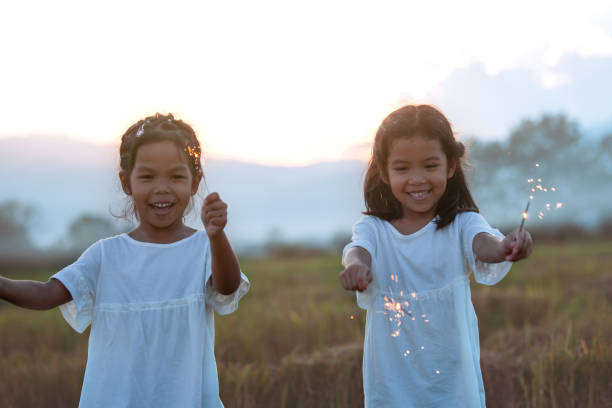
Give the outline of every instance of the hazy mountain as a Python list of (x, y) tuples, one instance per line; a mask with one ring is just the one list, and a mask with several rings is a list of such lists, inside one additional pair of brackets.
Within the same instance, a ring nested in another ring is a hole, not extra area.
[[(209, 159), (204, 164), (206, 183), (199, 195), (203, 198), (209, 191), (218, 191), (229, 206), (229, 234), (237, 246), (260, 245), (272, 236), (289, 240), (327, 241), (334, 233), (350, 231), (351, 225), (357, 219), (362, 208), (361, 178), (366, 164), (356, 161), (324, 163), (303, 167), (273, 167), (240, 162)], [(39, 215), (31, 237), (39, 245), (49, 245), (63, 235), (70, 222), (85, 212), (110, 216), (110, 212), (119, 214), (126, 203), (118, 181), (118, 153), (115, 147), (103, 147), (59, 137), (32, 136), (27, 138), (0, 139), (0, 173), (1, 177), (0, 202), (11, 199), (36, 207)], [(189, 222), (193, 225), (199, 225), (198, 216), (191, 216)]]
[[(463, 137), (475, 135), (480, 138), (503, 140), (523, 118), (532, 118), (543, 113), (564, 113), (571, 120), (578, 120), (582, 126), (581, 133), (588, 143), (601, 143), (601, 147), (592, 147), (585, 150), (591, 156), (565, 163), (552, 171), (546, 181), (560, 187), (556, 200), (564, 203), (562, 212), (547, 217), (544, 222), (567, 220), (592, 225), (612, 207), (612, 200), (607, 187), (612, 176), (612, 142), (603, 140), (604, 136), (612, 134), (612, 120), (606, 97), (612, 93), (612, 83), (609, 79), (612, 57), (583, 57), (576, 55), (567, 55), (543, 77), (534, 70), (520, 69), (502, 71), (495, 75), (487, 74), (483, 65), (475, 64), (454, 72), (427, 98), (443, 109)], [(207, 189), (202, 188), (201, 197), (208, 191), (218, 191), (229, 204), (230, 217), (228, 232), (236, 246), (258, 245), (269, 239), (325, 241), (338, 232), (347, 234), (363, 208), (362, 179), (367, 164), (357, 161), (339, 161), (303, 167), (273, 167), (211, 158), (204, 163)], [(126, 203), (118, 182), (118, 147), (99, 146), (58, 136), (40, 135), (31, 137), (0, 139), (0, 201), (15, 200), (35, 208), (38, 215), (31, 227), (32, 239), (40, 246), (50, 245), (64, 235), (69, 224), (84, 212), (111, 217), (110, 213), (120, 214)], [(522, 188), (524, 174), (509, 162), (497, 163), (490, 160), (473, 163), (475, 174), (472, 192), (483, 213), (493, 225), (515, 225), (527, 198)], [(199, 225), (197, 210), (189, 220), (192, 225)]]
[[(304, 167), (275, 167), (232, 161), (209, 159), (204, 166), (206, 181), (199, 194), (201, 200), (209, 191), (218, 191), (229, 206), (228, 232), (235, 246), (240, 249), (261, 245), (271, 239), (286, 241), (308, 241), (325, 245), (335, 233), (347, 234), (363, 209), (362, 184), (366, 163), (357, 161), (328, 162)], [(37, 210), (38, 216), (31, 228), (32, 239), (40, 246), (48, 246), (64, 236), (70, 223), (84, 213), (103, 215), (111, 218), (110, 212), (120, 214), (126, 202), (118, 181), (117, 148), (101, 147), (64, 138), (40, 137), (0, 139), (0, 201), (16, 200)], [(564, 165), (559, 169), (546, 169), (544, 184), (556, 186), (558, 191), (545, 195), (544, 200), (563, 203), (562, 211), (545, 212), (547, 217), (539, 222), (535, 206), (529, 224), (569, 221), (593, 225), (610, 209), (612, 200), (609, 193), (597, 185), (589, 185), (586, 180), (608, 180), (606, 170), (595, 167), (591, 175), (585, 167), (573, 169)], [(526, 188), (526, 172), (522, 165), (517, 168), (512, 161), (505, 163), (477, 156), (469, 176), (473, 181), (472, 192), (483, 213), (492, 225), (511, 227), (517, 225), (528, 195)], [(200, 226), (197, 210), (188, 220), (191, 225)], [(598, 159), (609, 163), (610, 159), (602, 156)], [(545, 206), (544, 201), (532, 205)]]

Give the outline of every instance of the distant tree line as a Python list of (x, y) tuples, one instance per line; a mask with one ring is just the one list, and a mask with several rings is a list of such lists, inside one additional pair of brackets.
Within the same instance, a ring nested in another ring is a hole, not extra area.
[[(569, 194), (579, 209), (600, 214), (598, 226), (589, 229), (569, 216), (566, 221), (550, 225), (533, 223), (529, 228), (534, 238), (546, 241), (560, 241), (574, 239), (612, 239), (612, 133), (591, 139), (585, 139), (581, 133), (578, 123), (569, 119), (563, 114), (553, 115), (544, 115), (535, 120), (525, 119), (514, 128), (506, 139), (499, 141), (484, 141), (474, 139), (468, 142), (468, 162), (476, 171), (468, 170), (473, 192), (477, 195), (479, 204), (488, 200), (497, 206), (514, 197), (526, 197), (525, 183), (516, 180), (524, 180), (532, 175), (535, 163), (543, 163), (538, 170), (539, 176), (553, 181), (565, 191), (566, 198)], [(35, 227), (36, 209), (15, 201), (0, 202), (0, 273), (10, 265), (26, 260), (32, 261), (51, 256), (61, 259), (71, 259), (97, 240), (121, 232), (110, 217), (93, 214), (83, 214), (73, 221), (63, 237), (49, 248), (43, 249), (36, 248), (30, 237), (30, 231)], [(321, 252), (321, 247), (289, 243), (273, 234), (264, 246), (264, 252), (270, 256), (285, 257), (317, 254)], [(340, 234), (330, 239), (329, 250), (337, 251), (351, 237), (347, 234)]]
[(109, 217), (91, 214), (83, 214), (75, 219), (70, 225), (65, 235), (48, 248), (39, 248), (34, 245), (30, 237), (30, 232), (35, 226), (36, 211), (33, 207), (22, 204), (16, 201), (7, 201), (0, 204), (0, 273), (14, 272), (23, 269), (29, 269), (56, 266), (60, 267), (72, 262), (77, 255), (97, 240), (114, 235), (121, 232)]

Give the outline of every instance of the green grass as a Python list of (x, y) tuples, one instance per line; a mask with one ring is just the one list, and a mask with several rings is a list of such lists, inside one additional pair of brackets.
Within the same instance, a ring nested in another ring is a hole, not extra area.
[[(608, 316), (612, 297), (612, 243), (605, 242), (538, 246), (529, 260), (517, 263), (502, 282), (492, 287), (472, 284), (473, 300), (479, 320), (482, 352), (481, 361), (489, 407), (603, 407), (612, 405), (612, 319)], [(222, 400), (229, 407), (362, 407), (361, 354), (365, 315), (356, 305), (354, 294), (342, 290), (336, 277), (340, 269), (340, 256), (320, 256), (311, 258), (242, 260), (241, 264), (252, 283), (251, 290), (234, 314), (216, 317), (216, 349)], [(0, 394), (3, 407), (67, 407), (77, 405), (87, 352), (87, 335), (78, 335), (62, 319), (59, 311), (31, 312), (0, 302)], [(27, 278), (45, 280), (52, 272), (41, 271), (27, 274)]]

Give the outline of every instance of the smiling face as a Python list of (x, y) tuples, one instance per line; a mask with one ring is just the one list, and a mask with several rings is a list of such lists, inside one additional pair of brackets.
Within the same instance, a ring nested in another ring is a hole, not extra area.
[(127, 195), (131, 195), (140, 221), (139, 230), (146, 234), (173, 233), (179, 234), (184, 229), (183, 214), (192, 196), (197, 190), (201, 177), (194, 177), (190, 170), (186, 155), (177, 148), (176, 144), (170, 141), (158, 141), (145, 144), (139, 147), (136, 153), (133, 168), (129, 175), (122, 171), (120, 175), (123, 188)]
[(391, 145), (386, 168), (385, 183), (389, 185), (394, 196), (402, 204), (402, 219), (414, 221), (429, 221), (434, 217), (437, 205), (446, 190), (447, 180), (453, 176), (456, 167), (452, 162), (450, 166), (438, 140), (425, 138), (419, 134), (408, 138), (398, 138)]

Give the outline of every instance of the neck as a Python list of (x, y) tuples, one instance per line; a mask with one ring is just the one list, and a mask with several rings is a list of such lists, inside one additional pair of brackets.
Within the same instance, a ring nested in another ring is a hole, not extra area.
[(404, 235), (411, 234), (418, 231), (430, 222), (434, 217), (433, 213), (432, 215), (425, 215), (422, 217), (404, 217), (396, 219), (391, 221), (391, 223), (398, 231)]
[(169, 227), (163, 228), (159, 228), (141, 223), (139, 226), (128, 234), (132, 238), (139, 241), (164, 244), (176, 242), (189, 236), (195, 231), (181, 222)]

